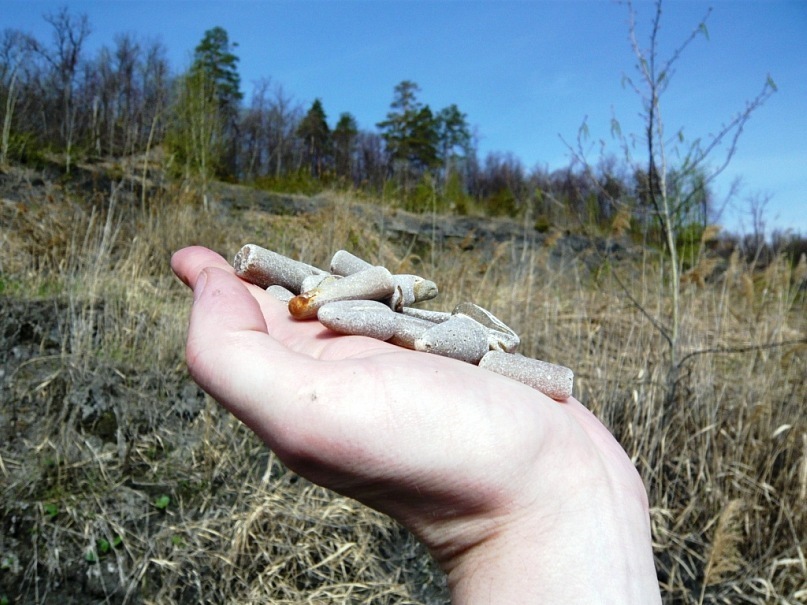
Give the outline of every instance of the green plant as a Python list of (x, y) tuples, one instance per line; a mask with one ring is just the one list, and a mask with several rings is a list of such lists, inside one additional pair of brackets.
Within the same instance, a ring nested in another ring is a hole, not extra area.
[(96, 545), (97, 550), (101, 555), (105, 554), (109, 552), (113, 549), (118, 547), (122, 544), (123, 540), (120, 535), (116, 535), (111, 542), (104, 538), (97, 540)]
[(156, 499), (155, 498), (154, 505), (158, 510), (166, 510), (169, 505), (171, 500), (168, 495), (163, 494)]
[(292, 193), (308, 195), (314, 195), (323, 191), (324, 187), (323, 180), (313, 177), (309, 171), (303, 170), (288, 172), (280, 176), (274, 176), (268, 175), (257, 178), (252, 184), (256, 188), (268, 191), (274, 191), (286, 193)]
[(117, 535), (110, 541), (104, 538), (100, 538), (96, 540), (94, 549), (91, 547), (86, 550), (84, 558), (86, 562), (93, 564), (97, 563), (100, 558), (106, 555), (114, 549), (118, 547), (123, 543), (123, 538), (119, 535)]
[(53, 503), (47, 503), (43, 505), (43, 512), (47, 515), (50, 520), (53, 520), (59, 513), (59, 509), (57, 504)]
[(430, 173), (426, 172), (421, 177), (413, 189), (405, 194), (404, 207), (407, 211), (418, 213), (425, 213), (429, 212), (440, 211), (442, 204), (433, 178)]
[(443, 207), (460, 215), (464, 215), (468, 213), (473, 201), (464, 189), (461, 176), (453, 170), (443, 184)]
[(551, 221), (544, 215), (539, 215), (535, 220), (534, 225), (534, 229), (539, 233), (544, 233), (548, 232), (552, 225)]
[(16, 282), (7, 279), (2, 275), (0, 275), (0, 294), (14, 294), (18, 289)]

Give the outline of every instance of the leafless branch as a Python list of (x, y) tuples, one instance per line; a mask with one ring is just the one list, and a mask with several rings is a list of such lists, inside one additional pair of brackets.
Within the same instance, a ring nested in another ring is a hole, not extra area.
[(683, 366), (687, 361), (698, 356), (708, 354), (732, 354), (745, 353), (755, 351), (767, 350), (784, 346), (800, 344), (807, 344), (807, 338), (801, 338), (770, 343), (732, 347), (715, 347), (693, 351), (683, 356), (678, 363), (679, 368)]

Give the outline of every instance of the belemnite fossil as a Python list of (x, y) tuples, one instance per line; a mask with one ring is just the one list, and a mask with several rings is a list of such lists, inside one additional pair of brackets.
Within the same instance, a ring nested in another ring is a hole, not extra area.
[(318, 319), (325, 327), (339, 334), (371, 337), (416, 351), (453, 358), (519, 381), (561, 402), (572, 395), (573, 373), (569, 368), (530, 358), (517, 353), (520, 340), (517, 333), (488, 310), (472, 302), (459, 303), (451, 313), (420, 309), (411, 305), (435, 298), (439, 292), (434, 281), (410, 274), (394, 274), (384, 267), (374, 265), (344, 250), (337, 251), (331, 260), (329, 272), (253, 244), (246, 244), (235, 256), (233, 264), (238, 277), (265, 289), (288, 305), (289, 313), (298, 320)]

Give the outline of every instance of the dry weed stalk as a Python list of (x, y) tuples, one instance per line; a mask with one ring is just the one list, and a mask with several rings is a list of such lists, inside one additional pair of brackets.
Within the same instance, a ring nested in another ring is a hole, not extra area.
[(703, 603), (706, 588), (714, 584), (718, 583), (735, 574), (742, 568), (744, 562), (740, 551), (740, 547), (744, 539), (743, 517), (744, 501), (738, 498), (729, 501), (719, 514), (709, 550), (709, 554), (706, 560), (706, 564), (699, 603)]
[(625, 206), (619, 209), (614, 218), (611, 225), (611, 233), (612, 237), (619, 238), (623, 237), (630, 229), (631, 223), (631, 210)]
[(711, 277), (717, 267), (720, 265), (721, 261), (719, 258), (709, 258), (702, 256), (695, 266), (683, 273), (681, 279), (682, 283), (692, 283), (703, 289), (706, 285), (706, 280)]

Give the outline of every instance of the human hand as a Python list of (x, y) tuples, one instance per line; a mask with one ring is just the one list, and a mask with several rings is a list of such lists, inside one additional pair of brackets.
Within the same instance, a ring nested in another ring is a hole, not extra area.
[(646, 494), (640, 478), (623, 450), (600, 422), (573, 398), (561, 404), (522, 384), (480, 368), (448, 358), (410, 351), (368, 337), (336, 335), (315, 321), (292, 320), (285, 305), (260, 288), (239, 280), (228, 262), (209, 250), (192, 246), (174, 254), (171, 268), (194, 292), (186, 354), (190, 373), (200, 386), (247, 425), (296, 473), (396, 518), (424, 542), (448, 576), (454, 603), (601, 602), (660, 603), (651, 549)]

